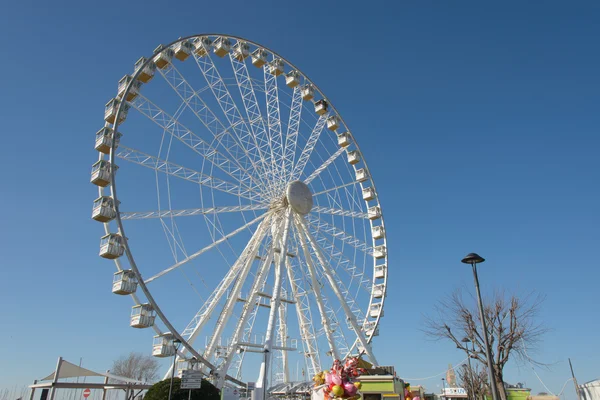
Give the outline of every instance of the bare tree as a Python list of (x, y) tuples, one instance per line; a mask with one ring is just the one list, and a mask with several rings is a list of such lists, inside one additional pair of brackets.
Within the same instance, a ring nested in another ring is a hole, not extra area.
[(469, 399), (474, 399), (476, 400), (483, 399), (488, 389), (488, 377), (485, 368), (480, 368), (476, 365), (470, 369), (469, 365), (463, 364), (458, 371), (459, 378), (462, 385), (467, 391)]
[[(543, 301), (543, 297), (532, 294), (522, 297), (514, 295), (508, 297), (502, 292), (497, 292), (490, 301), (484, 301), (484, 317), (487, 323), (488, 333), (492, 355), (493, 377), (502, 400), (506, 400), (506, 393), (503, 378), (503, 368), (513, 355), (538, 365), (544, 365), (530, 358), (527, 351), (532, 351), (543, 335), (547, 330), (544, 326), (536, 321), (539, 307)], [(446, 299), (439, 302), (436, 308), (437, 316), (427, 318), (426, 333), (436, 339), (449, 339), (460, 349), (471, 354), (472, 358), (487, 366), (483, 335), (476, 302), (471, 294), (468, 304), (463, 298), (461, 291), (455, 291)], [(468, 337), (475, 347), (474, 352), (466, 348), (466, 344), (461, 341), (463, 337)]]
[(145, 382), (155, 382), (158, 377), (158, 373), (159, 365), (156, 359), (151, 356), (144, 355), (140, 353), (132, 352), (131, 353), (114, 361), (111, 371), (112, 374)]

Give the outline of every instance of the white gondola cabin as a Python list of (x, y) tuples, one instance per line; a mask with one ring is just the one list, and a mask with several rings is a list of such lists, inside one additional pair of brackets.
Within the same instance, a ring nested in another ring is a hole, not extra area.
[(143, 67), (147, 60), (145, 57), (141, 57), (134, 65), (134, 73), (138, 73), (138, 70), (142, 69), (137, 78), (140, 82), (147, 83), (153, 79), (156, 69), (156, 65), (152, 62), (150, 62)]
[(141, 329), (150, 327), (154, 325), (155, 319), (155, 312), (151, 304), (147, 303), (143, 303), (145, 304), (136, 305), (132, 307), (130, 322), (130, 326), (136, 328)]
[(268, 72), (272, 75), (276, 76), (280, 76), (284, 71), (284, 64), (282, 60), (278, 58), (276, 58), (268, 64)]
[(301, 89), (301, 92), (303, 100), (308, 101), (313, 99), (314, 97), (314, 87), (310, 84), (306, 84), (308, 85), (304, 85)]
[(352, 150), (354, 151), (349, 151), (347, 154), (347, 159), (349, 163), (353, 165), (358, 163), (359, 161), (360, 163), (360, 154), (358, 150)]
[[(106, 103), (105, 108), (104, 119), (107, 123), (114, 124), (116, 116), (117, 111), (121, 102), (121, 100), (117, 98), (113, 98), (108, 102)], [(126, 118), (130, 107), (126, 102), (122, 108), (119, 117), (119, 124), (123, 122)]]
[(174, 55), (174, 51), (170, 48), (166, 48), (165, 46), (161, 44), (155, 48), (154, 53), (159, 53), (154, 56), (153, 61), (155, 64), (158, 69), (163, 69), (171, 62)]
[(205, 37), (195, 38), (193, 45), (194, 45), (194, 53), (199, 56), (203, 57), (207, 55), (212, 45), (212, 41), (209, 38)]
[(375, 245), (373, 254), (376, 259), (380, 259), (385, 258), (387, 254), (387, 250), (385, 245), (379, 245), (381, 246), (376, 246)]
[(120, 142), (120, 138), (122, 137), (122, 134), (118, 132), (115, 136), (112, 128), (105, 126), (100, 130), (96, 133), (95, 148), (98, 151), (105, 154), (109, 154), (114, 140), (115, 144), (115, 148), (117, 148)]
[(379, 285), (374, 285), (373, 290), (373, 297), (378, 298), (383, 298), (384, 294), (384, 288), (385, 288), (384, 284), (377, 284)]
[(340, 120), (338, 116), (332, 115), (327, 118), (327, 128), (332, 131), (334, 131), (339, 128)]
[(154, 336), (152, 355), (156, 357), (171, 357), (176, 354), (176, 350), (174, 342), (174, 337), (169, 331), (160, 335)]
[(367, 172), (366, 169), (362, 168), (357, 170), (356, 171), (356, 180), (359, 182), (365, 182), (369, 177)]
[(376, 325), (376, 321), (370, 321), (372, 322), (367, 322), (364, 326), (364, 330), (366, 335), (369, 336), (378, 336), (379, 334), (379, 330), (377, 326)]
[(300, 75), (298, 71), (294, 70), (292, 70), (285, 75), (285, 82), (288, 87), (293, 88), (294, 88), (299, 85), (300, 81)]
[(138, 282), (135, 273), (131, 270), (122, 270), (115, 273), (113, 278), (112, 293), (120, 295), (127, 295), (132, 294), (136, 292)]
[(220, 37), (215, 40), (214, 45), (214, 52), (217, 56), (222, 57), (223, 57), (228, 54), (231, 49), (231, 42), (228, 38), (222, 37)]
[(380, 218), (381, 218), (382, 214), (381, 215), (381, 210), (379, 206), (368, 207), (368, 218), (371, 220), (376, 220)]
[(379, 317), (384, 315), (382, 305), (381, 303), (374, 303), (373, 305), (372, 303), (369, 309), (369, 313), (370, 317), (375, 318)]
[(114, 233), (109, 233), (101, 238), (99, 255), (104, 258), (109, 259), (115, 259), (123, 255), (124, 251), (124, 240), (122, 236), (118, 234)]
[(342, 133), (337, 135), (337, 137), (338, 145), (341, 147), (346, 147), (350, 145), (351, 141), (351, 136), (349, 132), (344, 132)]
[(116, 217), (116, 211), (114, 205), (114, 199), (109, 196), (101, 196), (94, 201), (92, 216), (93, 219), (100, 222), (108, 222), (112, 220)]
[(181, 61), (185, 61), (190, 55), (191, 53), (194, 49), (194, 45), (190, 42), (186, 40), (185, 41), (181, 41), (174, 45), (173, 49), (175, 58), (176, 58)]
[[(101, 187), (106, 187), (111, 181), (111, 169), (112, 167), (110, 162), (106, 160), (99, 160), (92, 166), (91, 179), (91, 183)], [(114, 165), (115, 171), (118, 168)]]
[(239, 41), (234, 45), (233, 49), (232, 54), (238, 61), (244, 61), (250, 54), (250, 47), (248, 43), (244, 41)]
[[(133, 81), (133, 77), (129, 75), (125, 75), (118, 83), (118, 92), (117, 96), (122, 99), (129, 83)], [(139, 93), (139, 90), (142, 84), (143, 83), (138, 80), (131, 84), (131, 87), (126, 97), (126, 101), (131, 101), (135, 99)]]
[(366, 187), (368, 188), (364, 188), (362, 191), (363, 200), (368, 201), (373, 200), (376, 196), (375, 190), (371, 187)]
[(373, 226), (372, 231), (372, 235), (374, 239), (383, 239), (385, 236), (385, 231), (383, 226)]
[(386, 269), (387, 268), (386, 264), (383, 264), (375, 266), (374, 271), (374, 277), (378, 279), (382, 279), (385, 277)]
[(259, 48), (257, 49), (251, 53), (251, 58), (252, 64), (256, 67), (260, 68), (264, 66), (265, 65), (267, 61), (268, 53), (263, 49)]
[(329, 108), (328, 105), (327, 101), (325, 99), (321, 99), (321, 100), (316, 101), (314, 105), (316, 113), (321, 116), (327, 113)]

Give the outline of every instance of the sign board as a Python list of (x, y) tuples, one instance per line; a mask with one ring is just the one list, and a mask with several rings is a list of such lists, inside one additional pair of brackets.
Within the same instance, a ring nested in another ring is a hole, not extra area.
[(83, 397), (87, 399), (90, 395), (91, 394), (91, 390), (88, 388), (83, 391)]
[(202, 372), (199, 370), (183, 370), (182, 372), (181, 389), (197, 389), (201, 388), (202, 378)]
[(445, 388), (444, 391), (443, 390), (445, 396), (467, 396), (467, 393), (465, 389), (463, 388)]
[(247, 385), (247, 390), (255, 390), (255, 387), (256, 383), (254, 382), (248, 382)]

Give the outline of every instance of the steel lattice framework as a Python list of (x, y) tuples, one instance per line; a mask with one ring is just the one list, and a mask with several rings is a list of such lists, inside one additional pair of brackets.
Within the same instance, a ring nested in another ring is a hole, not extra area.
[(187, 37), (157, 48), (150, 57), (138, 60), (132, 73), (119, 82), (118, 95), (105, 106), (105, 126), (95, 135), (99, 158), (92, 171), (92, 182), (99, 186), (99, 197), (94, 204), (93, 218), (105, 224), (99, 255), (116, 263), (113, 293), (130, 295), (134, 302), (131, 325), (137, 328), (152, 328), (155, 332), (154, 356), (178, 356), (178, 369), (187, 368), (189, 359), (220, 387), (228, 383), (242, 385), (250, 366), (260, 365), (256, 386), (258, 391), (293, 379), (293, 371), (311, 376), (324, 368), (332, 359), (360, 353), (377, 365), (371, 342), (377, 336), (387, 289), (387, 248), (383, 216), (375, 184), (354, 136), (332, 103), (310, 79), (280, 55), (251, 41), (228, 35), (208, 34)]

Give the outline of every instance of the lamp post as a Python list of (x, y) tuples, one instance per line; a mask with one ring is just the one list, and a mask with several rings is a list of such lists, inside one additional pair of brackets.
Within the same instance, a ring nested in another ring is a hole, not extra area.
[(173, 384), (174, 377), (175, 371), (175, 365), (178, 349), (181, 343), (180, 339), (175, 338), (172, 343), (175, 349), (175, 353), (173, 357), (173, 361), (172, 372), (170, 382), (169, 393), (168, 400), (171, 400)]
[[(470, 339), (468, 337), (464, 337), (461, 341), (466, 344), (465, 345), (468, 358), (469, 376), (469, 388), (472, 399), (475, 399), (474, 392), (473, 372), (470, 360), (471, 356), (468, 343), (472, 343)], [(474, 349), (474, 343), (473, 345), (473, 351)]]
[(445, 398), (445, 378), (441, 378), (443, 387), (442, 393), (442, 397)]
[(480, 291), (476, 265), (485, 261), (485, 259), (475, 253), (469, 253), (466, 257), (462, 259), (462, 263), (471, 264), (473, 273), (477, 296), (480, 318), (481, 321), (487, 361), (491, 392), (493, 400), (498, 400), (498, 394), (494, 375), (494, 371), (492, 363), (491, 349), (489, 343), (487, 325), (484, 315), (484, 311)]

